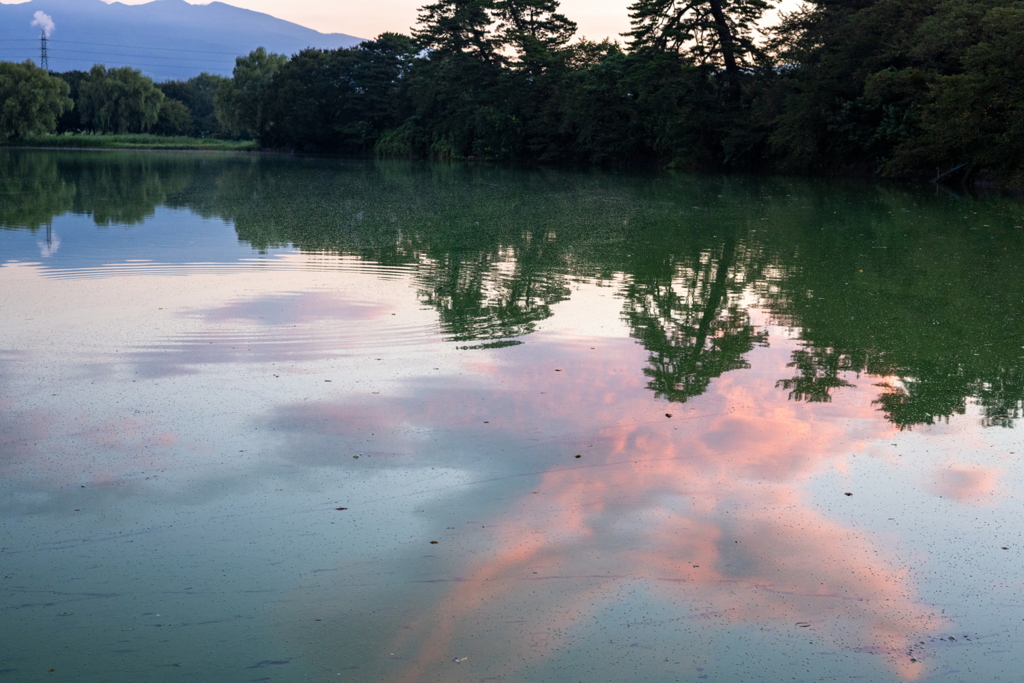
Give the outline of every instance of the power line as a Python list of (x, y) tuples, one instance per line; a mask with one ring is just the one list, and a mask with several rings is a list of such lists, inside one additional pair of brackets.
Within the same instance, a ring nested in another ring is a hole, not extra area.
[[(201, 67), (194, 65), (169, 63), (161, 64), (151, 64), (136, 62), (109, 61), (103, 65), (109, 68), (118, 68), (118, 65), (132, 67), (146, 67), (166, 69), (172, 69), (176, 68), (193, 70)], [(98, 64), (98, 62), (86, 59), (68, 58), (61, 58), (60, 62), (67, 62), (91, 64)], [(219, 71), (229, 73), (231, 70), (223, 69), (219, 69), (215, 67), (211, 67), (207, 71), (214, 72)]]
[[(106, 44), (75, 41), (62, 41), (50, 40), (51, 44), (58, 45), (63, 45), (67, 44), (122, 48), (149, 50), (155, 50), (192, 53), (213, 54), (239, 56), (239, 52), (212, 51), (183, 49), (177, 48), (165, 48), (144, 46), (117, 44)], [(35, 40), (23, 39), (0, 39), (0, 42), (35, 42)]]
[[(201, 60), (176, 59), (170, 56), (166, 57), (154, 55), (133, 55), (61, 51), (47, 50), (48, 56), (56, 60), (67, 60), (80, 62), (89, 61), (93, 63), (102, 64), (113, 61), (122, 62), (129, 62), (137, 60), (159, 60), (164, 64), (190, 65), (200, 67), (207, 65), (221, 65), (227, 68), (233, 68), (235, 63), (217, 59)], [(38, 52), (34, 55), (28, 51), (14, 53), (10, 52), (6, 53), (0, 48), (0, 61), (22, 60), (40, 56)]]
[[(130, 59), (134, 58), (149, 59), (166, 59), (170, 60), (175, 59), (183, 59), (175, 56), (147, 55), (129, 54), (116, 54), (100, 52), (69, 50), (54, 50), (50, 49), (50, 54), (56, 57), (66, 55), (81, 55), (106, 56), (114, 58), (121, 58)], [(196, 60), (190, 60), (186, 59), (183, 61), (199, 61), (203, 63), (208, 63), (213, 60), (199, 58)]]
[[(113, 53), (85, 50), (70, 50), (52, 49), (53, 41), (50, 41), (48, 55), (59, 62), (64, 61), (83, 63), (108, 63), (112, 62), (127, 63), (140, 66), (161, 67), (176, 67), (217, 69), (220, 63), (220, 70), (229, 70), (234, 64), (226, 64), (227, 60), (198, 58), (194, 59), (184, 59), (177, 55), (156, 55)], [(12, 58), (30, 57), (32, 51), (26, 48), (0, 47), (0, 55), (8, 55)], [(160, 64), (150, 63), (150, 59), (162, 60)], [(146, 60), (141, 62), (135, 60)]]
[(89, 45), (93, 46), (110, 47), (121, 47), (135, 49), (156, 50), (182, 52), (210, 54), (231, 55), (237, 56), (239, 52), (227, 52), (166, 48), (162, 48), (145, 46), (121, 45), (92, 43), (75, 41), (59, 41), (63, 44)]
[(93, 59), (69, 57), (61, 56), (50, 51), (50, 55), (56, 62), (57, 67), (70, 63), (93, 65), (101, 63), (108, 68), (117, 68), (124, 66), (135, 68), (140, 67), (146, 67), (164, 69), (200, 70), (216, 74), (230, 74), (231, 70), (228, 66), (220, 67), (213, 64), (204, 65), (175, 62), (158, 64), (117, 59), (118, 60), (106, 60), (99, 62)]

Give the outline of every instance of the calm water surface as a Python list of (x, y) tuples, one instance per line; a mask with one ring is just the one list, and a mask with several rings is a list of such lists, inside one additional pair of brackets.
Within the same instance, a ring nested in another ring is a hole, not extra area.
[(1024, 443), (1020, 429), (1024, 374), (1024, 204), (1007, 198), (972, 199), (926, 189), (756, 178), (647, 177), (195, 154), (7, 152), (0, 157), (0, 680), (205, 681), (503, 682), (1019, 680), (1024, 648)]

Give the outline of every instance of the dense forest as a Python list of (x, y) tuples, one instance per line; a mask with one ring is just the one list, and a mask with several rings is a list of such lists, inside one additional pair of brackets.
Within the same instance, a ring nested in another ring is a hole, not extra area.
[(632, 28), (620, 42), (593, 42), (577, 36), (574, 22), (558, 12), (558, 0), (441, 0), (423, 7), (410, 35), (387, 33), (350, 49), (307, 49), (289, 57), (258, 50), (237, 59), (232, 79), (204, 75), (185, 82), (154, 84), (135, 70), (102, 68), (50, 76), (30, 65), (0, 64), (0, 101), (34, 78), (39, 101), (0, 111), (0, 141), (49, 130), (133, 131), (252, 138), (265, 148), (332, 154), (770, 172), (926, 178), (960, 167), (969, 181), (1024, 186), (1024, 87), (1019, 76), (1024, 60), (1024, 3), (1013, 0), (815, 0), (762, 29), (770, 0), (635, 0), (629, 7)]

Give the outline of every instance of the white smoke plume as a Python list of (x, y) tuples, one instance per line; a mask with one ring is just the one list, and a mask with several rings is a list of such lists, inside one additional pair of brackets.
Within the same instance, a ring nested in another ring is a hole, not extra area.
[(30, 26), (39, 26), (42, 30), (44, 35), (49, 38), (55, 28), (55, 24), (50, 16), (41, 11), (36, 11), (33, 16), (35, 16)]
[(42, 258), (48, 258), (54, 255), (59, 249), (61, 242), (60, 238), (54, 233), (52, 233), (45, 242), (41, 241), (37, 242)]

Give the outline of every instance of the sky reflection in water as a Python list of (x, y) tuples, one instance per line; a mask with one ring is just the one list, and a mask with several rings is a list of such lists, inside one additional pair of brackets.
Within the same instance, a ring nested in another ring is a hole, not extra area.
[(1024, 393), (1021, 205), (1007, 199), (973, 200), (877, 188), (749, 179), (649, 178), (194, 155), (106, 155), (0, 152), (6, 202), (0, 213), (0, 529), (4, 579), (2, 676), (41, 675), (51, 668), (80, 680), (266, 680), (440, 681), (455, 680), (979, 680), (1013, 671), (1020, 651), (1020, 448), (1015, 427)]

